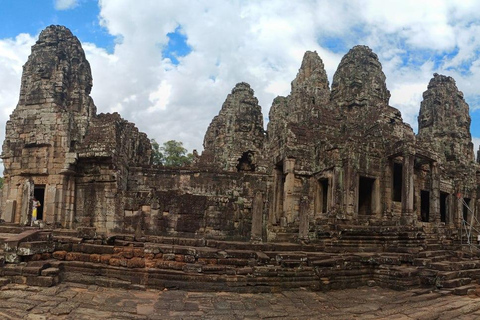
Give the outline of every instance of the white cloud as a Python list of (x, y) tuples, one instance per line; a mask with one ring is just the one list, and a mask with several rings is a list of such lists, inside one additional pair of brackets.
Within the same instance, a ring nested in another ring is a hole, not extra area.
[(56, 10), (69, 10), (75, 8), (77, 5), (78, 7), (78, 0), (55, 0), (54, 2), (54, 6)]
[[(202, 149), (203, 136), (210, 121), (218, 113), (225, 98), (235, 84), (242, 81), (250, 83), (267, 117), (274, 96), (289, 94), (290, 82), (294, 79), (306, 50), (316, 50), (324, 62), (330, 83), (341, 58), (349, 48), (357, 44), (368, 44), (378, 55), (387, 78), (387, 85), (392, 94), (390, 104), (399, 109), (405, 121), (416, 127), (421, 98), (434, 71), (456, 77), (458, 87), (467, 97), (477, 95), (480, 81), (480, 13), (478, 1), (421, 1), (415, 0), (389, 1), (388, 5), (379, 0), (359, 2), (345, 0), (291, 1), (221, 1), (201, 0), (193, 2), (185, 0), (171, 1), (146, 0), (135, 3), (129, 0), (100, 0), (100, 23), (110, 34), (119, 37), (112, 54), (90, 43), (82, 44), (91, 65), (94, 81), (92, 95), (100, 112), (119, 111), (125, 119), (135, 123), (143, 131), (160, 142), (172, 139), (181, 140), (188, 149)], [(21, 66), (25, 61), (32, 38), (26, 35), (28, 44), (21, 45), (20, 35), (16, 40), (0, 40), (0, 79), (3, 90), (0, 94), (0, 106), (5, 114), (10, 113), (18, 98)], [(174, 31), (180, 25), (192, 52), (180, 58), (177, 67), (162, 56), (162, 50), (168, 42), (167, 34)], [(325, 39), (340, 38), (340, 47), (333, 50), (325, 46)], [(63, 1), (63, 5), (74, 4), (78, 1)], [(2, 127), (7, 119), (4, 115), (0, 120)], [(472, 108), (480, 107), (466, 99)]]
[[(19, 99), (20, 83), (22, 69), (22, 65), (26, 62), (27, 58), (30, 53), (30, 47), (35, 43), (35, 38), (27, 34), (20, 34), (14, 39), (0, 39), (0, 141), (4, 142), (5, 134), (5, 125), (16, 105)], [(3, 171), (3, 165), (0, 163), (0, 175)]]

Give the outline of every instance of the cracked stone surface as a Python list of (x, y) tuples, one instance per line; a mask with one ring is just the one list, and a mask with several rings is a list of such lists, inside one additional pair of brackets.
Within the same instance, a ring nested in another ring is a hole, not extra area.
[(0, 289), (0, 317), (6, 319), (183, 319), (362, 319), (472, 319), (480, 317), (480, 306), (479, 289), (467, 296), (455, 296), (446, 292), (425, 290), (405, 291), (401, 292), (375, 287), (365, 287), (325, 293), (302, 290), (266, 293), (198, 292), (175, 290), (149, 290), (143, 291), (106, 288), (93, 285), (88, 286), (70, 283), (64, 283), (56, 287), (48, 288), (31, 287), (15, 284), (6, 285)]

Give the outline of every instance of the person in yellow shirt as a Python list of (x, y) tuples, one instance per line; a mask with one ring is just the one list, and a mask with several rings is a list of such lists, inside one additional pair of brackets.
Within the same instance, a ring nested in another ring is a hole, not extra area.
[(32, 211), (32, 226), (37, 219), (37, 208), (41, 206), (40, 201), (39, 201), (34, 197), (33, 196)]

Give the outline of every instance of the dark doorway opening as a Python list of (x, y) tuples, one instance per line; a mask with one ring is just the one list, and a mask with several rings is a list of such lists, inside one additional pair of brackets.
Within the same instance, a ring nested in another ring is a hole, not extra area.
[(34, 197), (40, 202), (40, 206), (38, 207), (37, 208), (37, 220), (43, 220), (44, 207), (45, 193), (45, 185), (35, 185), (34, 190)]
[(430, 201), (430, 192), (428, 191), (421, 190), (421, 221), (423, 222), (427, 222), (429, 221)]
[(402, 164), (398, 163), (394, 163), (393, 166), (393, 177), (392, 200), (396, 202), (401, 202), (402, 200), (402, 189), (403, 171)]
[(254, 172), (255, 170), (254, 157), (254, 153), (251, 151), (247, 151), (242, 154), (242, 155), (238, 160), (237, 168), (238, 172), (245, 171), (249, 171)]
[(372, 200), (373, 188), (375, 179), (364, 177), (360, 177), (359, 180), (358, 206), (358, 215), (368, 215), (372, 214)]
[(468, 218), (470, 203), (470, 199), (468, 198), (464, 198), (463, 209), (463, 219), (468, 222)]
[(318, 179), (319, 187), (319, 198), (320, 202), (319, 204), (319, 208), (322, 213), (326, 213), (328, 209), (328, 178)]
[(284, 186), (286, 177), (283, 171), (283, 166), (281, 161), (280, 163), (275, 166), (275, 197), (274, 206), (277, 217), (281, 217), (280, 216), (283, 211), (284, 193)]
[(447, 223), (447, 203), (448, 193), (442, 192), (440, 192), (440, 216), (441, 222)]

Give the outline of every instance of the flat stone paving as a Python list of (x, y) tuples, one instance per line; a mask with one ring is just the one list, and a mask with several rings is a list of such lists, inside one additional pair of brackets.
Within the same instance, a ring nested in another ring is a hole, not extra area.
[(16, 284), (10, 284), (0, 288), (0, 319), (480, 319), (480, 298), (477, 293), (466, 296), (456, 296), (442, 292), (431, 292), (424, 290), (401, 292), (374, 287), (325, 292), (312, 292), (304, 290), (254, 294), (246, 293), (216, 292), (196, 292), (177, 290), (125, 290), (82, 285), (71, 283), (64, 283), (50, 288), (30, 287)]

